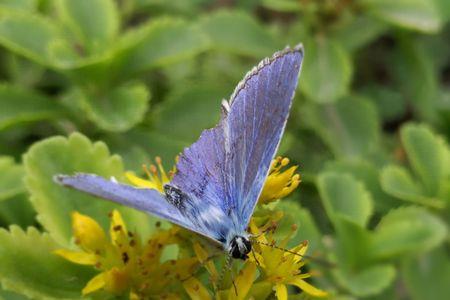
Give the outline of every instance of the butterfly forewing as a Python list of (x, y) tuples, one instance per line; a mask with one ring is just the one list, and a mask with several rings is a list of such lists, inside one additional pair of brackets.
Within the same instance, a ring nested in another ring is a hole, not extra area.
[(262, 188), (285, 127), (297, 82), (303, 55), (301, 46), (291, 49), (287, 49), (274, 55), (271, 59), (263, 60), (258, 67), (251, 71), (237, 87), (228, 104), (224, 104), (222, 118), (215, 128), (204, 131), (198, 141), (184, 151), (177, 165), (177, 172), (171, 182), (192, 199), (200, 209), (194, 217), (201, 221), (206, 217), (208, 222), (206, 231), (212, 232), (216, 239), (225, 238), (230, 230), (242, 231), (246, 228)]

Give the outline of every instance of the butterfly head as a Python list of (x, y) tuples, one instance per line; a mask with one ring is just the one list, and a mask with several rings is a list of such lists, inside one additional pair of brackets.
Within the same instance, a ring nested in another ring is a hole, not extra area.
[(231, 240), (229, 244), (228, 251), (231, 257), (238, 259), (246, 260), (248, 258), (248, 254), (251, 250), (251, 243), (249, 239), (247, 237), (236, 235)]

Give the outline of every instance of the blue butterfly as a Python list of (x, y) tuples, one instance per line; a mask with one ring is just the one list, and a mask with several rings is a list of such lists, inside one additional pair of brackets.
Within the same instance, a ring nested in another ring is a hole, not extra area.
[(58, 175), (54, 177), (58, 183), (87, 193), (147, 212), (202, 235), (219, 243), (230, 256), (237, 259), (247, 259), (251, 248), (250, 237), (246, 230), (269, 171), (272, 159), (275, 155), (285, 128), (297, 83), (303, 58), (303, 46), (299, 45), (293, 48), (287, 48), (260, 62), (257, 67), (250, 71), (238, 85), (228, 101), (222, 101), (221, 121), (214, 128), (203, 131), (199, 139), (180, 155), (172, 181), (164, 186), (164, 194), (154, 189), (139, 188), (109, 180), (93, 174)]

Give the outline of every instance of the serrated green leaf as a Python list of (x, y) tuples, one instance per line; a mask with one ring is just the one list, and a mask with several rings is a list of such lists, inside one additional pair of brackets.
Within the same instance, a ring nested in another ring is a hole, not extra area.
[(349, 54), (345, 48), (337, 41), (324, 38), (315, 38), (306, 43), (305, 48), (305, 57), (302, 69), (302, 73), (300, 83), (300, 90), (309, 98), (320, 103), (324, 103), (333, 102), (345, 95), (348, 91), (352, 75), (352, 63), (350, 59)]
[(391, 285), (395, 278), (396, 274), (396, 269), (391, 265), (376, 265), (355, 273), (344, 272), (340, 270), (333, 271), (338, 282), (344, 287), (350, 291), (354, 296), (365, 297), (378, 294)]
[(450, 260), (448, 254), (448, 249), (441, 247), (431, 252), (416, 258), (406, 259), (402, 265), (402, 273), (406, 289), (411, 299), (418, 300), (430, 299), (437, 300), (446, 300), (450, 294), (450, 285), (448, 284), (450, 281)]
[(199, 85), (191, 85), (175, 89), (168, 97), (168, 98), (155, 113), (155, 128), (158, 133), (166, 135), (177, 140), (189, 143), (195, 141), (204, 129), (213, 127), (219, 121), (220, 115), (220, 103), (226, 94), (223, 88), (209, 84), (203, 84)]
[(401, 133), (402, 142), (404, 146), (409, 160), (414, 170), (421, 179), (424, 185), (426, 193), (431, 196), (437, 196), (441, 194), (441, 189), (443, 189), (444, 180), (450, 175), (450, 160), (449, 149), (444, 140), (435, 134), (428, 128), (422, 125), (409, 124), (402, 128)]
[(434, 2), (435, 1), (423, 0), (399, 0), (395, 1), (383, 0), (363, 0), (364, 3), (368, 12), (385, 21), (398, 26), (428, 33), (433, 33), (439, 30), (442, 25), (439, 13)]
[(124, 34), (118, 44), (117, 50), (121, 57), (120, 59), (122, 68), (120, 76), (125, 78), (133, 74), (142, 72), (155, 67), (160, 67), (192, 57), (207, 48), (208, 42), (207, 38), (198, 28), (191, 24), (177, 19), (165, 18), (153, 20), (143, 25)]
[(283, 46), (271, 35), (269, 31), (255, 21), (256, 20), (243, 12), (219, 11), (209, 15), (202, 20), (199, 25), (212, 41), (211, 47), (219, 51), (226, 51), (236, 54), (260, 57), (268, 56)]
[(372, 251), (374, 256), (378, 258), (390, 258), (397, 256), (408, 254), (414, 254), (424, 252), (434, 248), (444, 241), (447, 235), (447, 229), (445, 223), (424, 209), (417, 207), (404, 207), (393, 210), (382, 218), (375, 230), (373, 237)]
[(25, 232), (16, 226), (12, 226), (9, 232), (0, 228), (0, 280), (4, 289), (13, 291), (27, 296), (34, 299), (81, 299), (81, 290), (87, 282), (94, 274), (90, 268), (82, 267), (69, 262), (53, 254), (52, 251), (60, 247), (49, 235), (39, 233), (36, 229), (31, 227)]
[(375, 147), (379, 137), (379, 123), (377, 114), (373, 105), (366, 98), (353, 96), (343, 98), (336, 103), (320, 105), (312, 103), (305, 105), (300, 113), (303, 119), (307, 124), (313, 128), (316, 132), (330, 148), (337, 157), (342, 157), (350, 159), (354, 159), (363, 157)]
[(101, 128), (110, 131), (124, 131), (129, 129), (141, 121), (148, 108), (148, 104), (150, 99), (150, 93), (146, 86), (139, 82), (133, 82), (116, 87), (109, 91), (90, 92), (89, 94), (81, 98), (85, 109), (88, 113), (89, 118)]
[(355, 179), (350, 175), (331, 172), (324, 172), (318, 176), (318, 187), (321, 198), (328, 215), (332, 220), (337, 216), (344, 216), (358, 224), (364, 227), (372, 213), (373, 207), (372, 199), (370, 194), (366, 189), (363, 184)]
[(0, 23), (0, 44), (7, 48), (13, 52), (26, 57), (41, 64), (50, 65), (54, 63), (51, 59), (49, 50), (53, 43), (63, 43), (63, 37), (57, 25), (52, 21), (37, 14), (28, 13), (2, 9), (0, 13), (1, 18)]
[(119, 180), (123, 178), (124, 171), (121, 159), (116, 155), (111, 156), (106, 145), (101, 142), (92, 143), (84, 136), (78, 133), (74, 133), (67, 138), (61, 137), (54, 137), (43, 140), (33, 145), (24, 156), (24, 163), (26, 172), (25, 183), (31, 195), (30, 199), (38, 214), (38, 219), (55, 240), (64, 245), (68, 245), (72, 235), (70, 215), (74, 210), (89, 215), (99, 222), (104, 228), (108, 228), (109, 222), (108, 213), (112, 210), (117, 208), (122, 212), (130, 228), (136, 228), (144, 236), (150, 232), (149, 217), (140, 212), (89, 196), (86, 194), (57, 185), (52, 178), (57, 174), (72, 174), (76, 172), (94, 173), (107, 178), (113, 176)]
[(444, 202), (436, 198), (426, 196), (420, 184), (413, 179), (407, 170), (401, 167), (392, 165), (386, 167), (382, 170), (380, 179), (382, 188), (385, 192), (402, 200), (409, 201), (415, 203), (432, 207), (437, 208), (442, 208), (446, 205)]
[(0, 111), (0, 130), (20, 123), (44, 120), (60, 117), (63, 113), (62, 107), (54, 100), (46, 97), (37, 93), (14, 86), (4, 85), (0, 85), (0, 107), (2, 108)]
[(23, 183), (24, 171), (23, 166), (15, 163), (14, 158), (5, 156), (0, 156), (0, 201), (17, 195), (25, 192), (25, 188)]
[(63, 21), (67, 22), (70, 28), (77, 34), (79, 38), (88, 49), (89, 52), (95, 52), (95, 50), (104, 50), (107, 45), (111, 42), (118, 32), (120, 24), (119, 16), (116, 5), (112, 0), (78, 0), (76, 1), (66, 0), (57, 1), (59, 13)]

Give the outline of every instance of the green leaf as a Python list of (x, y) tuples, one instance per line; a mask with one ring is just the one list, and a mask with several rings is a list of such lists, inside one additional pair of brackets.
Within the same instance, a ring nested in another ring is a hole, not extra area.
[(226, 91), (219, 87), (212, 84), (200, 84), (196, 85), (191, 85), (177, 88), (169, 95), (167, 100), (162, 103), (159, 110), (156, 111), (154, 115), (156, 120), (155, 125), (155, 130), (159, 133), (180, 141), (188, 142), (194, 142), (199, 136), (204, 129), (212, 127), (219, 122), (220, 114), (220, 102), (226, 94)]
[(75, 1), (67, 0), (63, 0), (57, 2), (60, 15), (63, 21), (67, 22), (69, 26), (78, 36), (85, 46), (86, 45), (89, 49), (104, 48), (109, 44), (117, 34), (119, 29), (119, 16), (116, 5), (112, 0), (79, 0)]
[(31, 299), (27, 297), (20, 294), (9, 291), (7, 291), (0, 289), (0, 300), (27, 300)]
[(209, 15), (202, 20), (199, 25), (212, 41), (211, 47), (219, 51), (225, 51), (236, 54), (243, 55), (254, 56), (259, 58), (269, 55), (283, 46), (275, 39), (273, 35), (251, 17), (243, 12), (219, 11)]
[(33, 299), (81, 299), (81, 290), (90, 278), (94, 275), (90, 268), (82, 267), (69, 262), (53, 254), (52, 251), (60, 247), (49, 235), (39, 233), (36, 229), (31, 227), (25, 232), (16, 226), (12, 226), (9, 232), (0, 228), (0, 280), (4, 289), (16, 292), (27, 296)]
[(142, 164), (153, 160), (157, 156), (162, 158), (164, 166), (169, 169), (173, 167), (177, 155), (179, 155), (183, 148), (189, 146), (189, 144), (171, 138), (158, 132), (140, 128), (135, 128), (121, 135), (115, 134), (107, 137), (108, 144), (111, 144), (112, 148), (123, 156), (127, 163), (127, 167), (138, 172), (142, 171)]
[(407, 104), (404, 95), (399, 91), (385, 86), (380, 84), (370, 84), (363, 87), (362, 92), (376, 107), (381, 119), (386, 122), (399, 120), (405, 116), (407, 112)]
[(129, 129), (138, 123), (142, 121), (147, 110), (150, 97), (150, 93), (145, 85), (139, 82), (132, 82), (116, 87), (109, 91), (105, 92), (101, 91), (97, 92), (91, 92), (86, 96), (81, 98), (84, 104), (84, 108), (88, 113), (89, 118), (101, 128), (110, 131), (124, 131)]
[(15, 163), (14, 158), (5, 156), (0, 156), (0, 201), (17, 195), (25, 192), (25, 188), (23, 183), (24, 171), (23, 166)]
[(333, 220), (336, 233), (336, 249), (335, 253), (337, 262), (342, 270), (345, 270), (349, 272), (353, 272), (356, 270), (361, 270), (370, 264), (372, 260), (371, 253), (371, 236), (369, 231), (346, 216), (342, 215), (336, 215)]
[(333, 161), (326, 164), (325, 171), (330, 171), (342, 174), (346, 173), (352, 175), (356, 179), (364, 183), (364, 185), (373, 197), (375, 207), (377, 211), (385, 212), (392, 208), (402, 203), (397, 199), (387, 194), (382, 190), (379, 179), (380, 173), (378, 169), (369, 161), (349, 161), (341, 160), (339, 161)]
[(437, 118), (436, 113), (436, 108), (437, 104), (440, 99), (439, 82), (439, 71), (435, 65), (436, 55), (443, 56), (435, 53), (435, 50), (431, 51), (426, 51), (429, 46), (429, 41), (418, 38), (412, 34), (397, 34), (397, 42), (398, 46), (391, 59), (391, 66), (395, 81), (406, 98), (411, 100), (414, 107), (414, 112), (422, 118), (432, 121)]
[(277, 11), (282, 12), (297, 12), (301, 11), (301, 5), (298, 1), (294, 0), (262, 0), (262, 5), (268, 8), (268, 9)]
[(384, 23), (364, 15), (357, 15), (352, 19), (348, 22), (344, 23), (344, 26), (338, 28), (333, 34), (334, 40), (339, 40), (341, 44), (349, 51), (355, 51), (365, 46), (373, 41), (387, 31), (387, 27)]
[(437, 300), (446, 300), (450, 294), (450, 285), (448, 284), (450, 281), (450, 260), (448, 254), (448, 249), (441, 247), (431, 252), (416, 258), (412, 258), (405, 260), (402, 266), (402, 272), (406, 288), (411, 299), (416, 300), (430, 299)]
[(302, 73), (300, 83), (300, 88), (305, 95), (315, 101), (320, 103), (333, 102), (347, 94), (351, 80), (352, 74), (352, 63), (347, 51), (341, 44), (336, 41), (320, 37), (306, 43), (305, 48), (305, 57), (302, 69)]
[(49, 49), (56, 43), (63, 43), (63, 37), (59, 29), (55, 23), (48, 19), (38, 15), (34, 14), (3, 9), (0, 9), (0, 44), (7, 48), (13, 52), (26, 57), (41, 64), (48, 65), (55, 63), (51, 58)]
[(433, 33), (439, 30), (442, 25), (439, 13), (434, 2), (435, 1), (423, 0), (399, 0), (395, 1), (383, 0), (364, 0), (368, 12), (385, 21), (394, 25), (427, 33)]
[(318, 189), (325, 208), (330, 219), (333, 220), (337, 216), (344, 216), (363, 227), (367, 224), (368, 220), (372, 213), (373, 207), (372, 199), (370, 194), (366, 189), (363, 184), (355, 179), (350, 175), (331, 172), (324, 172), (318, 176)]
[(28, 226), (32, 226), (36, 225), (36, 219), (35, 221), (36, 214), (26, 194), (20, 194), (13, 197), (9, 198), (5, 201), (0, 201), (0, 224), (7, 226), (14, 224), (19, 226), (23, 228), (27, 228)]
[(99, 222), (104, 228), (108, 228), (109, 222), (108, 213), (114, 209), (118, 209), (123, 213), (124, 217), (130, 228), (137, 228), (143, 236), (150, 232), (149, 219), (146, 215), (138, 211), (95, 198), (86, 194), (57, 185), (53, 180), (53, 176), (60, 174), (72, 174), (76, 172), (94, 173), (107, 178), (113, 176), (119, 180), (123, 178), (124, 172), (121, 159), (116, 155), (111, 156), (106, 145), (101, 142), (92, 143), (85, 137), (78, 133), (74, 133), (69, 138), (57, 137), (48, 138), (33, 145), (25, 155), (24, 160), (26, 174), (25, 183), (31, 195), (31, 201), (37, 212), (39, 221), (57, 242), (68, 245), (72, 235), (70, 215), (74, 210), (89, 215)]
[(34, 11), (36, 8), (37, 4), (37, 0), (1, 0), (0, 3), (0, 8), (3, 7), (10, 8), (27, 11)]
[(432, 207), (437, 208), (441, 208), (445, 207), (445, 203), (439, 199), (427, 196), (426, 196), (420, 183), (415, 182), (408, 171), (401, 167), (392, 165), (384, 168), (381, 172), (381, 176), (380, 178), (382, 187), (385, 192), (402, 200), (409, 201), (415, 203)]
[(63, 113), (62, 107), (54, 100), (46, 97), (37, 93), (14, 86), (6, 85), (0, 85), (0, 107), (2, 108), (0, 111), (0, 130), (20, 123), (45, 120), (60, 117)]
[(165, 66), (192, 57), (205, 49), (208, 45), (208, 41), (205, 35), (196, 27), (191, 24), (180, 20), (168, 18), (160, 18), (147, 23), (124, 34), (119, 43), (117, 50), (121, 56), (122, 66), (121, 77), (126, 78), (133, 74), (142, 72), (152, 68)]
[(414, 254), (427, 251), (437, 246), (443, 242), (447, 235), (447, 229), (445, 223), (424, 209), (419, 207), (404, 207), (396, 209), (385, 215), (377, 226), (373, 236), (372, 250), (375, 257), (384, 259), (407, 254)]
[(423, 125), (410, 124), (402, 127), (401, 134), (402, 141), (409, 160), (414, 170), (421, 179), (424, 185), (426, 193), (431, 196), (436, 196), (440, 195), (444, 188), (444, 181), (450, 174), (450, 151), (444, 140), (440, 137), (436, 135), (427, 127)]
[(353, 96), (344, 98), (335, 103), (321, 105), (312, 103), (305, 105), (300, 113), (302, 118), (323, 140), (330, 148), (337, 157), (342, 157), (350, 159), (362, 158), (373, 149), (377, 142), (379, 137), (379, 123), (377, 114), (373, 104), (363, 97), (357, 97)]
[(347, 272), (340, 270), (333, 271), (338, 282), (347, 289), (354, 295), (360, 297), (365, 297), (378, 294), (390, 286), (394, 280), (396, 275), (396, 269), (391, 265), (374, 265), (376, 266), (369, 267), (361, 271), (354, 273)]

